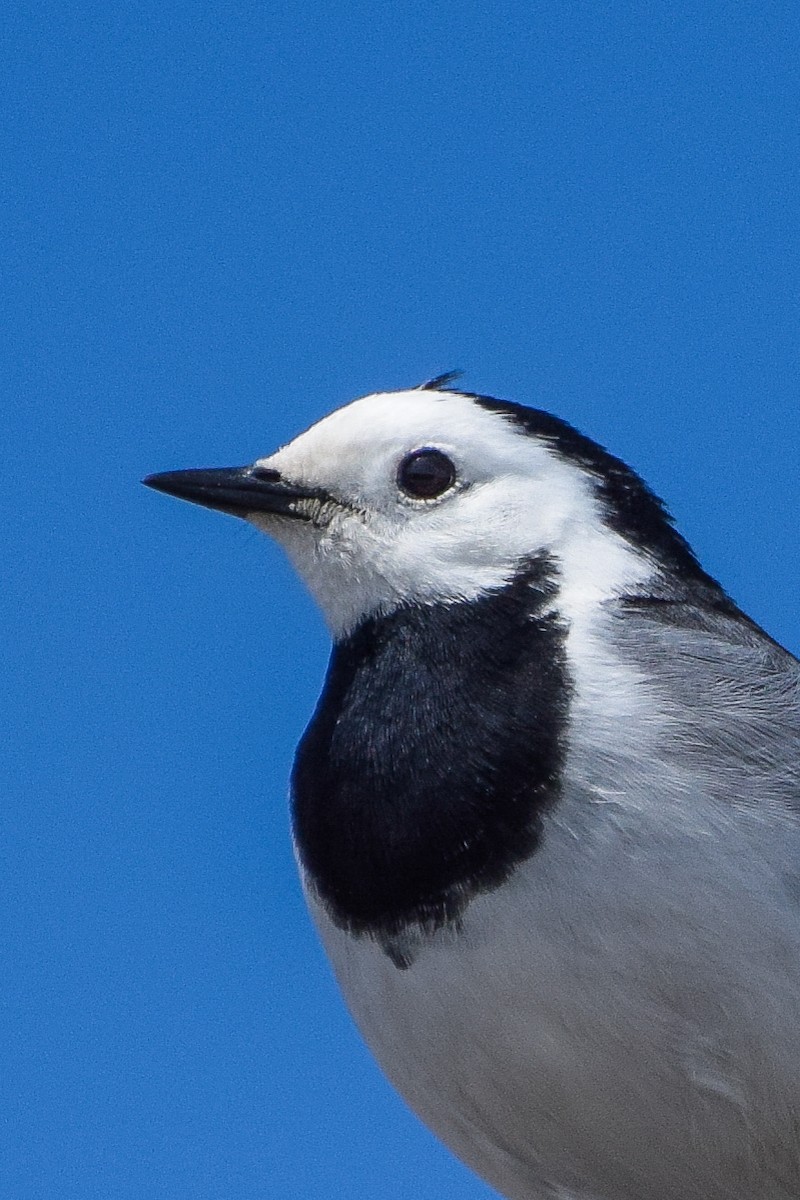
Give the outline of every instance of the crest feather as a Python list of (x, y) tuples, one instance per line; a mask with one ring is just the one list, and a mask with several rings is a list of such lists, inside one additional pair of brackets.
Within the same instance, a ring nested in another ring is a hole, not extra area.
[(459, 370), (452, 370), (441, 374), (419, 385), (416, 390), (428, 390), (435, 391), (446, 390), (448, 385), (463, 376), (463, 372)]

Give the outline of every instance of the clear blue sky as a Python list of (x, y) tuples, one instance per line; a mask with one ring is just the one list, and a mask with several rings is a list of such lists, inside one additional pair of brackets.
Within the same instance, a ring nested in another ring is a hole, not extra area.
[(633, 463), (666, 498), (707, 566), (776, 638), (800, 650), (798, 589), (800, 278), (800, 19), (796, 3), (529, 3), (172, 3), (12, 3), (5, 7), (0, 129), (4, 455), (4, 641), (0, 1086), (0, 1194), (9, 1200), (452, 1200), (485, 1200), (491, 1194), (434, 1141), (384, 1083), (344, 1012), (303, 909), (289, 843), (286, 791), (292, 753), (320, 686), (328, 649), (322, 623), (277, 550), (244, 524), (149, 493), (137, 481), (151, 470), (250, 462), (349, 397), (463, 367), (467, 387), (553, 409)]

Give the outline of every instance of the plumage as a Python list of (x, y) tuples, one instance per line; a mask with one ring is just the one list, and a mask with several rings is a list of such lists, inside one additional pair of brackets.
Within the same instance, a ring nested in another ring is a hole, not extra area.
[(418, 1113), (460, 1157), (510, 1200), (795, 1200), (800, 1184), (800, 664), (742, 613), (700, 565), (659, 501), (630, 468), (562, 421), (536, 410), (448, 388), (452, 373), (406, 392), (375, 394), (337, 411), (252, 468), (150, 477), (155, 487), (247, 518), (281, 542), (324, 612), (335, 641), (326, 686), (300, 747), (293, 775), (293, 828), (309, 906), (350, 1009), (387, 1075)]
[(475, 892), (495, 887), (535, 850), (544, 811), (557, 799), (565, 750), (564, 735), (570, 692), (564, 653), (565, 631), (549, 604), (555, 586), (549, 561), (533, 560), (503, 589), (471, 603), (408, 608), (367, 620), (334, 649), (321, 701), (298, 749), (292, 782), (295, 838), (303, 865), (337, 924), (382, 942), (415, 923), (431, 929), (456, 920)]

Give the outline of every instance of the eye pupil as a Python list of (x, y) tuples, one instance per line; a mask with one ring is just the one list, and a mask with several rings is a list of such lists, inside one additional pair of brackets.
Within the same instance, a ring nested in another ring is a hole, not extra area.
[(433, 448), (423, 448), (407, 455), (399, 465), (397, 478), (399, 486), (408, 496), (419, 499), (431, 499), (439, 496), (452, 486), (456, 478), (456, 472), (453, 462), (442, 452)]

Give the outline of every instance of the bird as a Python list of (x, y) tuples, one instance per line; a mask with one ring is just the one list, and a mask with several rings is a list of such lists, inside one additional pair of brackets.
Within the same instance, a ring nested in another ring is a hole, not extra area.
[(167, 471), (146, 478), (149, 487), (246, 520), (279, 542), (323, 613), (333, 644), (321, 696), (296, 752), (291, 781), (292, 832), (306, 900), (347, 1006), (386, 1076), (417, 1114), (458, 1157), (507, 1200), (795, 1200), (800, 1194), (800, 663), (744, 613), (701, 565), (659, 498), (626, 463), (555, 415), (521, 404), (459, 389), (453, 372), (411, 388), (365, 395), (330, 413), (281, 448), (245, 467)]

